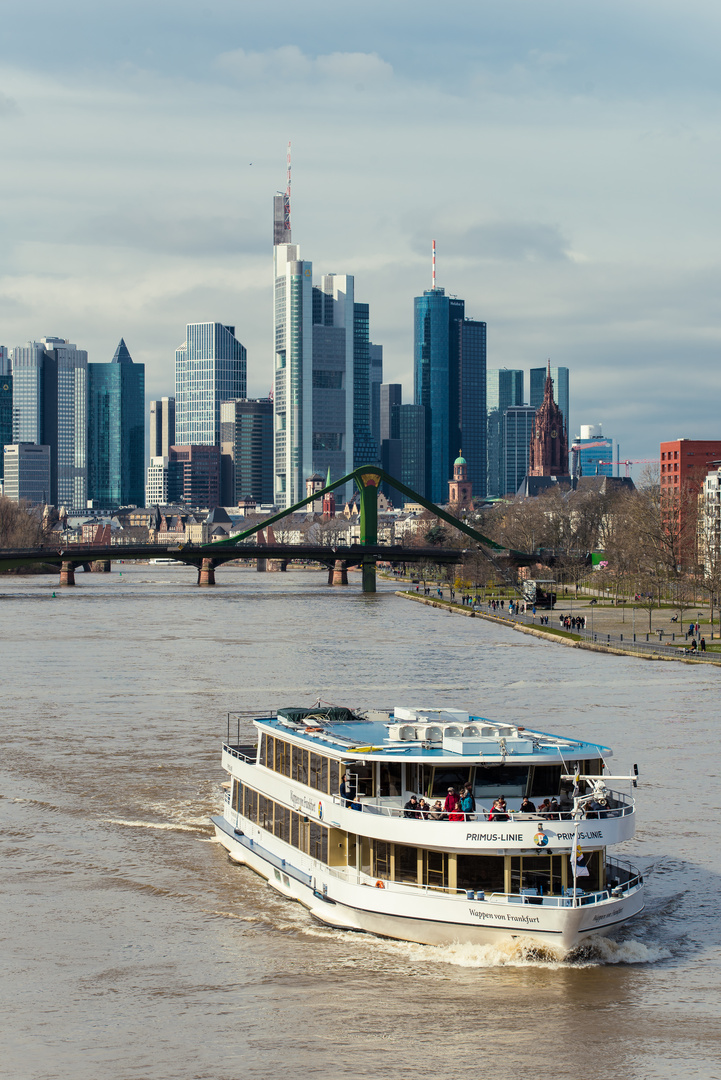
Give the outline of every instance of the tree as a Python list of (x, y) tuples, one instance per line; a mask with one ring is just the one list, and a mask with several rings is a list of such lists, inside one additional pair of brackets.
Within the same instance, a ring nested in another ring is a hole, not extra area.
[(47, 536), (40, 510), (11, 500), (4, 496), (0, 496), (0, 548), (29, 548), (43, 546)]

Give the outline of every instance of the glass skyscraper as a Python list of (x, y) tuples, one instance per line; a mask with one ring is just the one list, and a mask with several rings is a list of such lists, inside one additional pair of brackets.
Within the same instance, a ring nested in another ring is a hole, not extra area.
[(273, 474), (272, 429), (273, 407), (271, 399), (227, 401), (221, 404), (221, 469), (222, 483), (221, 500), (225, 506), (238, 505), (241, 499), (253, 499), (256, 503), (273, 504)]
[(0, 479), (3, 475), (3, 446), (13, 443), (12, 426), (12, 407), (13, 403), (12, 380), (12, 374), (1, 374), (0, 379)]
[(371, 419), (371, 434), (375, 444), (379, 449), (381, 440), (380, 429), (380, 387), (383, 381), (383, 347), (370, 342), (369, 350), (370, 411)]
[(70, 508), (84, 508), (87, 501), (87, 352), (59, 337), (48, 337), (13, 349), (11, 354), (13, 377), (13, 441), (46, 445), (50, 447), (50, 500), (54, 505)]
[(88, 493), (90, 498), (99, 502), (103, 508), (144, 504), (144, 437), (144, 365), (134, 363), (122, 338), (110, 363), (89, 363), (88, 368), (88, 395), (89, 409), (88, 452), (89, 466)]
[(468, 473), (478, 494), (485, 495), (486, 481), (486, 323), (465, 318), (465, 305), (463, 300), (446, 296), (443, 288), (433, 288), (414, 300), (414, 402), (425, 408), (426, 461), (425, 466), (425, 495), (437, 504), (446, 503), (448, 498), (448, 482), (452, 475), (453, 462), (461, 449), (468, 463)]
[(246, 396), (247, 373), (247, 355), (245, 347), (235, 338), (235, 327), (212, 322), (187, 324), (185, 342), (176, 352), (176, 433), (175, 444), (180, 445), (220, 445), (220, 402)]
[(503, 415), (510, 406), (521, 406), (524, 402), (524, 371), (517, 369), (490, 369), (487, 373), (487, 497), (500, 497), (506, 494), (504, 474), (505, 462), (503, 446)]
[(510, 406), (503, 414), (503, 472), (502, 481), (503, 495), (515, 495), (527, 474), (533, 425), (537, 410), (528, 404), (518, 406)]

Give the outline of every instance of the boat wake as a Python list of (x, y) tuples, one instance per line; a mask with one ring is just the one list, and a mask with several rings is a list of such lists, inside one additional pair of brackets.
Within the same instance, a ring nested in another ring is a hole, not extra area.
[(565, 956), (561, 956), (550, 946), (512, 941), (483, 945), (456, 944), (449, 946), (408, 946), (412, 959), (423, 958), (426, 962), (445, 963), (468, 968), (509, 967), (521, 967), (570, 968), (604, 966), (614, 964), (626, 965), (656, 963), (671, 956), (670, 950), (660, 945), (648, 945), (633, 939), (618, 942), (608, 938), (599, 938), (583, 944)]
[(106, 818), (105, 821), (109, 824), (120, 826), (136, 828), (142, 828), (166, 831), (183, 831), (201, 833), (207, 834), (210, 827), (200, 824), (185, 824), (173, 822), (156, 822), (140, 820), (116, 819)]

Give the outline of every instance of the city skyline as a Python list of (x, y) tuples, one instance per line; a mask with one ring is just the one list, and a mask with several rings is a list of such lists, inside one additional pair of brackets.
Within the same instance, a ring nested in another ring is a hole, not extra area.
[[(361, 27), (351, 8), (328, 21), (313, 1), (301, 12), (284, 0), (275, 9), (252, 11), (218, 0), (210, 17), (181, 0), (168, 18), (111, 0), (93, 20), (75, 0), (59, 9), (41, 1), (5, 13), (6, 55), (0, 114), (6, 156), (15, 166), (4, 177), (6, 259), (2, 279), (3, 344), (11, 346), (56, 328), (96, 358), (123, 335), (147, 369), (149, 398), (172, 391), (172, 352), (187, 321), (208, 319), (235, 325), (252, 361), (249, 397), (265, 397), (272, 300), (267, 294), (267, 198), (277, 187), (285, 144), (293, 139), (296, 234), (312, 242), (316, 264), (355, 273), (374, 316), (374, 338), (385, 345), (385, 379), (411, 386), (413, 328), (407, 300), (430, 286), (430, 239), (438, 239), (438, 283), (467, 298), (469, 316), (488, 322), (489, 367), (567, 366), (574, 371), (573, 424), (603, 421), (629, 458), (642, 458), (669, 433), (714, 435), (713, 395), (703, 392), (716, 373), (720, 331), (717, 299), (719, 210), (708, 178), (716, 173), (715, 75), (708, 53), (721, 17), (709, 3), (692, 2), (690, 12), (611, 3), (596, 11), (561, 1), (552, 8), (459, 4), (450, 23), (439, 27), (430, 4), (367, 5)], [(203, 138), (224, 146), (223, 166), (208, 170), (202, 155), (187, 154)], [(64, 65), (50, 69), (43, 57), (61, 48)], [(414, 164), (426, 144), (435, 148), (421, 171)], [(53, 161), (53, 188), (46, 185), (47, 162)]]

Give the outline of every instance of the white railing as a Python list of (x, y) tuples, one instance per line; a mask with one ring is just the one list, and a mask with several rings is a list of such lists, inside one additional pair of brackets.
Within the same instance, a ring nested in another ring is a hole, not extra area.
[[(504, 817), (493, 815), (491, 807), (480, 806), (472, 813), (454, 812), (454, 816), (451, 820), (446, 812), (429, 810), (409, 810), (402, 806), (358, 801), (350, 803), (336, 794), (332, 795), (332, 803), (359, 811), (394, 818), (406, 818), (419, 820), (448, 820), (474, 822), (494, 820), (499, 821), (560, 820), (568, 821), (615, 818), (627, 816), (633, 813), (635, 808), (635, 800), (619, 792), (611, 792), (615, 805), (606, 809), (581, 811), (577, 814), (567, 808), (552, 812), (533, 812), (508, 811)], [(437, 812), (441, 814), (440, 818), (432, 816)]]

